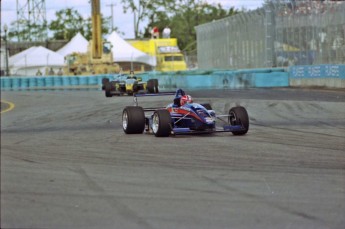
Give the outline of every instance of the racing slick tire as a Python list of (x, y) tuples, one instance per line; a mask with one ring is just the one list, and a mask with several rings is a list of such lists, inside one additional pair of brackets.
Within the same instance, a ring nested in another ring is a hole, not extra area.
[(210, 104), (208, 103), (204, 103), (206, 104), (200, 104), (208, 110), (213, 110)]
[(109, 78), (102, 78), (102, 90), (105, 90), (105, 84), (109, 83)]
[(159, 89), (158, 88), (159, 84), (158, 83), (158, 79), (154, 79), (153, 78), (154, 84), (155, 93), (159, 93)]
[(122, 125), (123, 129), (126, 134), (142, 134), (145, 128), (145, 116), (143, 108), (138, 106), (128, 106), (123, 110), (122, 119)]
[(105, 97), (112, 97), (111, 89), (112, 87), (110, 82), (109, 82), (104, 85)]
[(164, 109), (159, 109), (154, 112), (152, 122), (152, 132), (154, 133), (156, 137), (167, 137), (170, 135), (171, 131), (171, 116), (168, 110)]
[(138, 82), (135, 82), (133, 85), (133, 93), (137, 93), (139, 91), (139, 87)]
[(236, 106), (238, 107), (234, 107), (229, 110), (229, 115), (228, 122), (232, 125), (241, 125), (243, 128), (243, 130), (232, 131), (233, 135), (243, 135), (247, 133), (249, 129), (249, 117), (247, 112), (245, 108), (241, 106)]
[(146, 86), (148, 94), (149, 93), (155, 93), (155, 84), (153, 79), (151, 79), (147, 81), (147, 86)]

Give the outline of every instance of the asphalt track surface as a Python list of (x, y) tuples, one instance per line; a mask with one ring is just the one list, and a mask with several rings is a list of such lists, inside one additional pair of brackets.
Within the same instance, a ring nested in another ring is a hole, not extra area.
[[(211, 135), (183, 136), (156, 138), (151, 134), (125, 135), (121, 126), (121, 115), (124, 107), (133, 103), (132, 97), (121, 97), (105, 98), (101, 91), (9, 91), (1, 93), (1, 99), (14, 103), (16, 108), (1, 114), (1, 228), (71, 228), (198, 229), (250, 228), (261, 229), (275, 228), (292, 229), (345, 229), (345, 92), (340, 90), (335, 91), (290, 89), (251, 89), (238, 90), (194, 91), (190, 93), (196, 102), (209, 102), (217, 112), (227, 113), (231, 106), (241, 105), (247, 108), (250, 118), (250, 130), (246, 136), (234, 136), (230, 133), (220, 133)], [(171, 102), (172, 97), (161, 97), (139, 98), (139, 104), (145, 106), (163, 106)]]

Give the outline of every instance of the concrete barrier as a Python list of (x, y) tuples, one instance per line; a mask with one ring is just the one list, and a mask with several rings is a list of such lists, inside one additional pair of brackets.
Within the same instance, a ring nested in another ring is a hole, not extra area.
[(54, 82), (53, 78), (55, 77), (44, 77), (44, 83), (45, 87), (53, 87), (54, 86)]
[(255, 85), (255, 87), (288, 87), (289, 85), (289, 80), (288, 73), (284, 72), (272, 72), (268, 74), (266, 73), (254, 73)]
[(194, 74), (190, 72), (163, 73), (157, 72), (144, 73), (139, 76), (146, 81), (153, 78), (157, 78), (161, 87), (166, 88), (175, 88), (204, 89), (211, 88), (215, 89), (228, 88), (237, 89), (241, 88), (264, 87), (285, 87), (289, 86), (288, 74), (285, 70), (280, 68), (273, 71), (270, 69), (259, 69), (237, 70), (223, 70), (196, 72), (200, 74)]
[(10, 78), (8, 77), (1, 77), (1, 82), (0, 80), (1, 84), (1, 89), (11, 89), (12, 87), (12, 82)]
[(88, 85), (97, 85), (98, 84), (98, 80), (97, 76), (90, 76), (88, 81)]
[(18, 89), (20, 86), (20, 78), (16, 77), (17, 78), (12, 78), (11, 81), (11, 88), (14, 89)]
[(19, 87), (22, 89), (27, 89), (29, 86), (29, 78), (27, 77), (22, 77), (21, 76), (20, 81)]
[(29, 88), (33, 88), (37, 87), (37, 78), (35, 77), (30, 77), (29, 80)]
[(55, 76), (54, 75), (53, 80), (54, 87), (62, 87), (62, 77), (60, 76)]
[(295, 87), (318, 87), (341, 88), (345, 88), (345, 65), (318, 65), (316, 66), (293, 66), (289, 68), (289, 85)]
[(90, 77), (86, 76), (80, 76), (82, 77), (78, 77), (79, 81), (78, 85), (84, 85), (82, 86), (88, 85), (88, 78)]
[[(290, 86), (307, 87), (317, 86), (321, 87), (338, 88), (345, 88), (345, 65), (319, 65), (315, 66), (293, 66), (287, 69), (281, 68), (277, 68), (230, 70), (224, 70), (220, 69), (214, 70), (199, 70), (171, 72), (147, 72), (136, 75), (142, 78), (143, 82), (154, 78), (159, 80), (160, 87), (170, 89), (178, 88), (195, 89), (218, 89), (227, 88), (232, 89), (262, 87), (286, 87)], [(113, 78), (117, 75), (109, 75), (76, 76), (16, 77), (1, 77), (1, 89), (8, 90), (27, 89), (56, 88), (95, 87), (101, 88), (103, 78)]]
[(43, 77), (37, 77), (37, 87), (40, 88), (45, 87), (45, 78)]

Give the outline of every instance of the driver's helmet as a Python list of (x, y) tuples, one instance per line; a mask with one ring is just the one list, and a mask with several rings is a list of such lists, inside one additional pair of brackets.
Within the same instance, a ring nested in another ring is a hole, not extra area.
[(189, 103), (193, 103), (193, 100), (191, 96), (189, 95), (183, 95), (181, 98), (180, 105), (181, 103), (181, 107), (182, 106)]

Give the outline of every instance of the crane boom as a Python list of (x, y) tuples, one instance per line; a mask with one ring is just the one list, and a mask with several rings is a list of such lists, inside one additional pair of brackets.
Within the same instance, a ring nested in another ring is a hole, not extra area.
[(102, 34), (101, 14), (100, 13), (100, 0), (92, 0), (92, 41), (93, 45), (92, 46), (92, 57), (95, 59), (101, 59), (103, 54)]
[(85, 53), (74, 52), (66, 56), (66, 64), (65, 70), (68, 74), (79, 75), (118, 73), (120, 72), (120, 66), (114, 62), (110, 43), (102, 40), (102, 22), (100, 6), (100, 0), (90, 0), (92, 13), (91, 12), (92, 28), (92, 38), (88, 45), (87, 52)]

